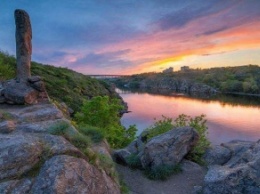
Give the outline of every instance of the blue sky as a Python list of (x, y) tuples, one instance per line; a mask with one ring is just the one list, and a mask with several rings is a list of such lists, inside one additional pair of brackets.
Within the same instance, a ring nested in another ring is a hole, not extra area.
[(188, 0), (105, 0), (58, 0), (54, 1), (48, 0), (18, 0), (14, 1), (2, 0), (0, 8), (0, 49), (15, 55), (15, 28), (13, 12), (17, 8), (26, 10), (30, 14), (33, 31), (33, 60), (41, 63), (67, 67), (86, 74), (116, 74), (120, 73), (125, 74), (138, 73), (150, 71), (160, 71), (171, 66), (177, 69), (185, 64), (195, 68), (208, 68), (214, 66), (232, 66), (250, 64), (260, 64), (260, 0), (198, 0), (194, 1)]

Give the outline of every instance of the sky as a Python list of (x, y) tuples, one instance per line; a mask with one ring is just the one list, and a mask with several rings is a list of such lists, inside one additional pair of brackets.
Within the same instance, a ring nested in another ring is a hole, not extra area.
[(188, 66), (192, 68), (205, 68), (253, 64), (260, 65), (260, 0), (55, 0), (0, 0), (0, 50), (15, 56), (15, 32), (14, 9), (25, 9), (30, 16), (33, 34), (32, 43), (33, 47), (32, 60), (45, 64), (66, 67), (85, 74), (136, 74), (146, 72), (159, 72), (170, 67), (179, 70), (181, 66)]

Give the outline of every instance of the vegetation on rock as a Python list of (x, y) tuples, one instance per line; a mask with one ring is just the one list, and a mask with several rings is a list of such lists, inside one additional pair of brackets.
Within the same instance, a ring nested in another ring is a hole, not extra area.
[(198, 132), (199, 136), (199, 141), (187, 157), (191, 160), (198, 163), (203, 164), (203, 162), (202, 157), (208, 147), (209, 147), (210, 143), (207, 138), (207, 129), (205, 115), (203, 115), (197, 116), (193, 118), (189, 116), (182, 114), (181, 114), (174, 120), (171, 118), (167, 118), (169, 117), (162, 116), (163, 118), (162, 119), (157, 121), (150, 127), (145, 130), (142, 135), (143, 136), (147, 138), (146, 141), (154, 137), (164, 133), (174, 128), (188, 126), (193, 127)]
[(80, 112), (75, 115), (75, 119), (79, 126), (79, 128), (83, 128), (89, 125), (97, 127), (97, 131), (101, 133), (108, 141), (110, 145), (114, 148), (120, 148), (125, 146), (135, 139), (135, 134), (137, 130), (135, 126), (130, 126), (129, 129), (125, 129), (120, 123), (119, 113), (123, 108), (123, 107), (118, 99), (110, 99), (106, 96), (102, 97), (98, 96), (84, 102)]

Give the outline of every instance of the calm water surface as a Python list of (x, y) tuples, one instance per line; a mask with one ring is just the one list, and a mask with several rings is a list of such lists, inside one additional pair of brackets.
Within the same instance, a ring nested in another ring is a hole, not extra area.
[(206, 114), (208, 130), (208, 137), (212, 144), (218, 144), (236, 139), (245, 140), (250, 140), (254, 141), (260, 139), (260, 104), (249, 105), (237, 104), (236, 105), (217, 100), (204, 100), (193, 98), (178, 94), (169, 96), (144, 93), (138, 93), (124, 92), (118, 89), (117, 91), (128, 105), (130, 113), (124, 114), (121, 120), (122, 124), (126, 127), (133, 124), (136, 124), (138, 129), (138, 135), (146, 128), (152, 125), (154, 118), (161, 118), (162, 115), (174, 118), (181, 114), (187, 114), (185, 115), (195, 116), (203, 114)]

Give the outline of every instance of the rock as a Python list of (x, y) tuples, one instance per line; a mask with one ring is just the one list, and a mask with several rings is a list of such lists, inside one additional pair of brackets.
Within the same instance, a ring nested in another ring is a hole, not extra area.
[(77, 193), (81, 194), (85, 193), (106, 194), (119, 194), (120, 192), (118, 186), (110, 177), (106, 176), (100, 171), (86, 162), (85, 160), (69, 156), (63, 155), (58, 156), (53, 156), (50, 160), (46, 161), (40, 172), (39, 176), (36, 178), (31, 192), (39, 194), (52, 193), (60, 194), (69, 193)]
[(25, 108), (20, 108), (19, 110), (11, 111), (13, 110), (9, 111), (18, 118), (18, 121), (37, 122), (50, 120), (61, 119), (63, 118), (63, 116), (62, 112), (53, 105), (51, 104), (36, 104), (38, 105), (23, 107)]
[(14, 80), (9, 80), (5, 85), (5, 89), (4, 96), (6, 100), (7, 103), (12, 104), (33, 104), (37, 102), (38, 92), (39, 91), (37, 91), (26, 84), (27, 83), (21, 82), (17, 82), (17, 81), (13, 79)]
[(233, 141), (221, 145), (230, 150), (232, 154), (229, 161), (223, 165), (214, 165), (210, 166), (208, 171), (205, 177), (204, 184), (203, 193), (207, 194), (222, 193), (252, 194), (256, 193), (260, 193), (260, 140), (257, 142)]
[(31, 87), (40, 92), (44, 92), (45, 90), (45, 85), (43, 81), (40, 81), (36, 82), (32, 84), (31, 83)]
[[(254, 146), (254, 142), (246, 141), (234, 140), (230, 142), (222, 144), (222, 146), (230, 150), (232, 154), (232, 156), (231, 158), (226, 165), (230, 166), (228, 167), (233, 167), (241, 163), (244, 163), (243, 159), (242, 159), (244, 154), (252, 147)], [(246, 158), (245, 160), (247, 160)]]
[(163, 134), (155, 137), (148, 141), (148, 142), (145, 146), (143, 152), (139, 155), (141, 155), (141, 161), (143, 168), (153, 168), (162, 165), (167, 165), (174, 166), (180, 162), (183, 158), (192, 148), (197, 142), (199, 137), (197, 132), (193, 128), (189, 127), (181, 127), (174, 129)]
[(16, 125), (14, 121), (2, 121), (4, 122), (0, 122), (0, 133), (10, 133), (15, 130)]
[(124, 165), (127, 165), (127, 157), (128, 157), (132, 154), (126, 149), (117, 149), (119, 150), (115, 150), (113, 154), (113, 158), (116, 163)]
[(204, 188), (203, 193), (206, 194), (217, 194), (219, 193), (224, 194), (228, 194), (233, 193), (242, 194), (243, 192), (243, 180), (247, 173), (247, 169), (243, 168), (235, 168), (231, 169), (226, 167), (218, 166), (212, 166), (206, 175), (204, 180), (206, 185)]
[(27, 78), (31, 76), (31, 70), (30, 72), (31, 62), (32, 46), (31, 42), (32, 36), (32, 32), (30, 20), (28, 13), (27, 13), (23, 10), (16, 9), (14, 14), (16, 27), (16, 48), (17, 68), (17, 79), (20, 80), (27, 80)]
[(29, 171), (35, 164), (39, 162), (40, 155), (42, 154), (43, 150), (42, 144), (39, 140), (39, 139), (35, 137), (30, 135), (20, 134), (14, 134), (4, 135), (0, 134), (0, 180), (2, 180), (8, 178), (16, 177), (24, 173)]
[(12, 181), (8, 181), (0, 183), (0, 193), (3, 194), (7, 194), (11, 192), (11, 191), (19, 181), (17, 180), (10, 180)]
[(0, 96), (0, 104), (5, 103), (6, 100), (4, 96)]
[(225, 147), (218, 145), (208, 149), (207, 150), (204, 156), (204, 161), (209, 165), (222, 165), (226, 163), (231, 157), (231, 150)]
[(39, 76), (30, 76), (32, 77), (28, 77), (28, 79), (27, 79), (29, 83), (33, 83), (37, 82), (42, 81), (42, 78)]
[(21, 180), (14, 180), (8, 181), (1, 183), (0, 184), (0, 193), (3, 194), (10, 194), (8, 193), (16, 194), (29, 193), (31, 187), (33, 182), (33, 179), (29, 178), (25, 178)]

